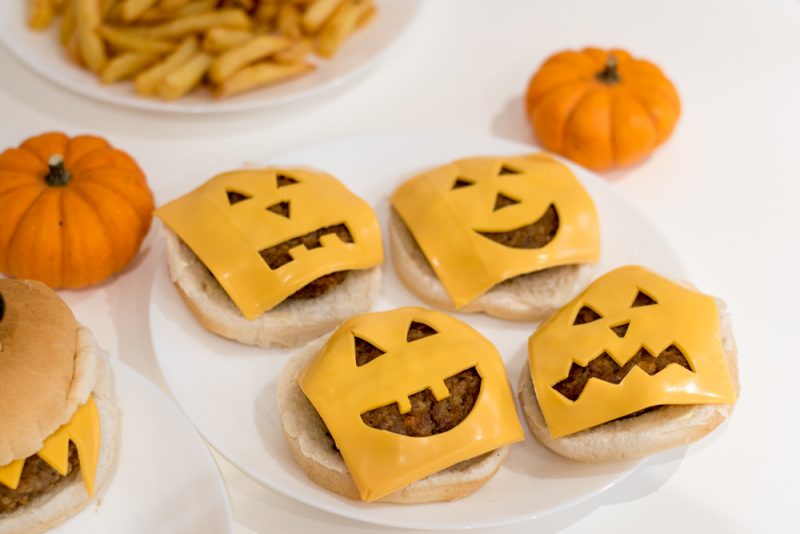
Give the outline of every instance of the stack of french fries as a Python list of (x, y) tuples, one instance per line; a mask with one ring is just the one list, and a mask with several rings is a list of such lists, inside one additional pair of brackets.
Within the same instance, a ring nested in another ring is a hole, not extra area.
[(315, 69), (309, 59), (313, 53), (325, 58), (331, 58), (350, 35), (370, 21), (377, 11), (372, 0), (27, 0), (29, 7), (29, 27), (36, 29), (46, 28), (60, 15), (60, 39), (71, 57), (84, 67), (96, 73), (105, 84), (132, 78), (136, 92), (144, 96), (175, 100), (204, 84), (209, 86), (216, 97), (226, 97), (293, 78)]

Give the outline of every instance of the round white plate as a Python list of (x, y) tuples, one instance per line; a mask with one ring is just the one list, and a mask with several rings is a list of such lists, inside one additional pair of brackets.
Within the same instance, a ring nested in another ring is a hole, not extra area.
[[(171, 284), (165, 264), (157, 271), (151, 296), (150, 325), (155, 352), (166, 379), (181, 406), (210, 444), (230, 461), (262, 483), (317, 508), (354, 519), (404, 528), (454, 528), (485, 527), (529, 519), (571, 506), (600, 493), (632, 472), (640, 463), (585, 465), (562, 459), (538, 444), (528, 433), (524, 442), (513, 445), (510, 455), (495, 477), (476, 493), (458, 502), (409, 506), (356, 502), (330, 493), (311, 482), (293, 460), (282, 433), (276, 406), (275, 380), (291, 351), (267, 350), (245, 346), (208, 333), (194, 319)], [(381, 134), (349, 138), (308, 147), (275, 159), (270, 164), (312, 166), (333, 174), (374, 205), (384, 228), (389, 210), (387, 198), (396, 185), (420, 171), (465, 156), (529, 153), (532, 147), (497, 139), (449, 131)], [(589, 171), (570, 165), (596, 201), (602, 228), (603, 251), (598, 274), (625, 263), (642, 263), (668, 276), (685, 279), (687, 275), (672, 247), (642, 213)], [(495, 343), (506, 362), (511, 383), (515, 385), (526, 357), (526, 342), (536, 325), (498, 320), (481, 315), (459, 315)], [(384, 265), (384, 291), (374, 309), (386, 309), (421, 303), (399, 283), (388, 257)]]
[(68, 58), (58, 39), (58, 20), (45, 31), (31, 31), (26, 24), (27, 0), (1, 0), (0, 5), (0, 40), (24, 63), (44, 77), (72, 91), (94, 99), (133, 108), (167, 112), (199, 113), (231, 112), (278, 106), (328, 90), (356, 77), (373, 65), (409, 30), (422, 5), (422, 0), (375, 0), (379, 12), (368, 25), (354, 34), (331, 60), (315, 59), (319, 67), (313, 72), (291, 81), (218, 101), (207, 91), (197, 91), (177, 101), (169, 102), (138, 96), (129, 81), (103, 86), (95, 74), (81, 68)]
[(65, 534), (105, 533), (136, 534), (147, 532), (169, 534), (223, 534), (231, 532), (231, 514), (227, 494), (216, 465), (208, 449), (183, 415), (163, 393), (135, 371), (118, 360), (109, 357), (115, 394), (120, 415), (120, 438), (116, 465), (97, 500), (52, 533)]

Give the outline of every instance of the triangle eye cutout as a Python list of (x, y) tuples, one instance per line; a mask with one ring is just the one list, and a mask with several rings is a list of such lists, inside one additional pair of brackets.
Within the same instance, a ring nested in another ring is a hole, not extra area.
[(603, 317), (594, 310), (587, 306), (583, 306), (579, 311), (572, 325), (579, 325), (589, 323), (597, 320)]
[(502, 208), (520, 203), (521, 201), (512, 198), (505, 195), (501, 193), (497, 193), (495, 203), (493, 211), (497, 211)]
[(359, 337), (354, 335), (354, 340), (356, 364), (359, 367), (364, 365), (385, 354), (385, 351), (384, 351), (367, 341)]
[(290, 204), (287, 200), (282, 202), (278, 203), (266, 208), (269, 211), (276, 214), (286, 218), (290, 218)]
[(297, 179), (282, 174), (278, 174), (276, 178), (277, 187), (279, 188), (282, 187), (299, 183)]
[(501, 168), (498, 175), (517, 174), (521, 174), (522, 171), (517, 170), (510, 167), (504, 164)]
[(407, 342), (411, 342), (427, 337), (434, 335), (438, 333), (438, 331), (426, 324), (416, 321), (412, 321), (409, 327), (407, 334)]
[(452, 190), (453, 190), (474, 185), (474, 182), (458, 177), (460, 178), (457, 178), (454, 184), (451, 189)]
[(631, 306), (632, 307), (639, 307), (653, 305), (657, 304), (657, 301), (651, 297), (640, 290), (639, 290)]
[(621, 338), (625, 337), (630, 324), (631, 323), (627, 322), (616, 326), (610, 327), (614, 334)]
[(252, 195), (250, 195), (236, 191), (232, 190), (226, 190), (227, 198), (230, 206), (248, 199), (252, 198)]

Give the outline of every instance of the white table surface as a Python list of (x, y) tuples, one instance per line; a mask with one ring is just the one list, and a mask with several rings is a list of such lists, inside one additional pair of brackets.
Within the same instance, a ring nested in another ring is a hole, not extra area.
[[(665, 146), (640, 166), (608, 175), (620, 191), (652, 217), (680, 252), (696, 284), (705, 291), (721, 296), (730, 304), (739, 350), (742, 394), (734, 415), (720, 430), (701, 443), (663, 455), (611, 490), (569, 511), (493, 531), (512, 533), (533, 532), (796, 532), (797, 482), (800, 477), (797, 400), (800, 372), (795, 302), (800, 296), (797, 278), (800, 237), (800, 0), (671, 2), (565, 0), (545, 1), (430, 0), (414, 29), (386, 61), (360, 79), (330, 94), (285, 109), (239, 115), (196, 117), (135, 112), (86, 100), (41, 79), (0, 48), (0, 147), (15, 146), (26, 137), (51, 129), (102, 134), (135, 156), (148, 175), (158, 202), (165, 202), (213, 173), (319, 141), (361, 132), (394, 129), (458, 128), (533, 144), (523, 113), (521, 97), (532, 72), (548, 54), (560, 49), (585, 45), (620, 46), (658, 63), (676, 84), (683, 101), (683, 112), (675, 133)], [(81, 321), (92, 327), (103, 347), (165, 388), (148, 339), (147, 300), (154, 270), (160, 260), (160, 247), (152, 233), (134, 267), (102, 286), (90, 290), (62, 293)], [(260, 532), (384, 532), (389, 530), (326, 515), (258, 485), (220, 458), (233, 503), (237, 534)]]

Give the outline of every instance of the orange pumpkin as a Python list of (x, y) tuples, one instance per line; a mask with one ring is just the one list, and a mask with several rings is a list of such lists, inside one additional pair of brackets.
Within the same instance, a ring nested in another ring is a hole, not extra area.
[(617, 49), (606, 51), (595, 48), (587, 48), (581, 51), (562, 51), (547, 59), (530, 81), (526, 98), (527, 116), (537, 138), (547, 150), (563, 155), (591, 169), (604, 170), (636, 163), (644, 158), (669, 137), (680, 114), (680, 100), (675, 88), (658, 67), (647, 61), (633, 58), (627, 51)]
[(87, 135), (70, 138), (60, 133), (48, 133), (26, 140), (17, 148), (6, 149), (0, 156), (0, 272), (19, 277), (39, 280), (53, 287), (77, 288), (98, 282), (121, 270), (133, 259), (149, 229), (153, 208), (153, 197), (142, 171), (129, 155), (112, 147), (102, 138)]

